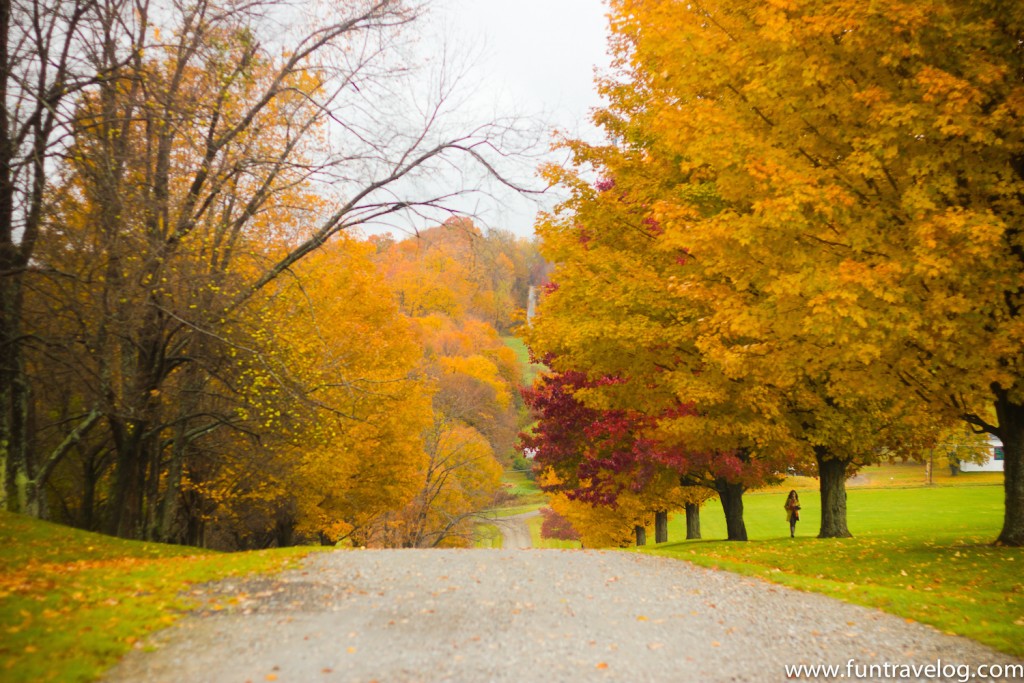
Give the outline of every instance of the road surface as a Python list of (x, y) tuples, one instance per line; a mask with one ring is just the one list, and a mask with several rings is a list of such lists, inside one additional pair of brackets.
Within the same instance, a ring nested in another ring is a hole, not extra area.
[(105, 679), (110, 683), (180, 682), (402, 682), (427, 681), (546, 683), (585, 681), (784, 681), (795, 673), (786, 666), (808, 665), (865, 666), (935, 665), (974, 666), (1015, 662), (974, 642), (876, 611), (733, 574), (701, 568), (671, 559), (621, 551), (495, 550), (344, 550), (310, 555), (302, 568), (274, 577), (214, 583), (203, 597), (205, 607), (154, 638), (155, 651), (135, 650)]

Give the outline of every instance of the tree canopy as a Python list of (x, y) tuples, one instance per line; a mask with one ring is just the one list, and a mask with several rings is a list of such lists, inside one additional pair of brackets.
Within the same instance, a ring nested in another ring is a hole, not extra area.
[[(1024, 417), (1020, 383), (1022, 250), (1020, 212), (1024, 175), (1021, 118), (1024, 89), (1020, 47), (1024, 16), (1016, 3), (863, 3), (625, 0), (610, 3), (615, 72), (599, 84), (609, 104), (594, 115), (611, 142), (605, 146), (567, 140), (574, 167), (549, 169), (549, 177), (568, 186), (573, 196), (539, 227), (546, 256), (559, 264), (533, 340), (539, 351), (552, 351), (565, 370), (619, 374), (638, 384), (630, 400), (654, 417), (677, 401), (696, 406), (686, 419), (660, 418), (663, 436), (700, 450), (715, 449), (777, 459), (814, 457), (823, 479), (840, 482), (847, 467), (894, 449), (925, 443), (956, 418), (1002, 438), (1006, 451), (1006, 516), (1001, 543), (1024, 543)], [(822, 535), (842, 535), (842, 528), (826, 529), (824, 514)], [(823, 476), (837, 462), (836, 476)]]

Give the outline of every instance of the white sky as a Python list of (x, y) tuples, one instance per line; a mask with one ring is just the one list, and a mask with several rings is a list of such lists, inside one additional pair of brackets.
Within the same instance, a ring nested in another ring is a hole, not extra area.
[[(601, 103), (594, 89), (594, 67), (604, 72), (609, 64), (606, 49), (606, 9), (602, 0), (440, 0), (434, 7), (435, 19), (446, 25), (448, 35), (457, 37), (459, 46), (470, 45), (470, 54), (476, 55), (470, 80), (480, 85), (472, 90), (472, 108), (486, 111), (514, 109), (519, 114), (541, 117), (547, 131), (557, 129), (590, 138), (596, 134), (588, 122), (589, 111)], [(537, 206), (535, 202), (508, 193), (496, 198), (477, 198), (472, 209), (488, 225), (512, 230), (521, 235), (531, 235)], [(546, 209), (554, 202), (552, 197), (541, 201)]]

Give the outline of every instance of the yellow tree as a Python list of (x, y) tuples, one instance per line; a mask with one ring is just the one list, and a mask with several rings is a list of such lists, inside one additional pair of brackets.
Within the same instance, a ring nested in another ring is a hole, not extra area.
[(478, 431), (439, 412), (435, 412), (433, 423), (424, 432), (426, 464), (419, 472), (414, 495), (406, 506), (384, 516), (365, 535), (368, 543), (390, 547), (411, 547), (466, 546), (471, 542), (476, 521), (481, 519), (481, 511), (493, 506), (501, 484), (502, 468), (495, 458), (489, 443)]
[[(578, 165), (595, 165), (608, 176), (595, 187), (570, 170), (550, 169), (550, 177), (571, 189), (571, 198), (537, 226), (543, 255), (556, 264), (550, 288), (541, 301), (540, 312), (526, 336), (533, 350), (560, 372), (583, 371), (593, 379), (608, 377), (618, 380), (575, 393), (590, 408), (641, 411), (657, 422), (655, 437), (668, 448), (679, 448), (694, 456), (685, 469), (714, 486), (723, 505), (730, 539), (746, 540), (742, 501), (743, 490), (760, 484), (796, 456), (787, 423), (778, 417), (778, 396), (712, 362), (698, 343), (711, 303), (694, 284), (700, 266), (685, 248), (661, 240), (662, 230), (648, 208), (662, 188), (645, 173), (625, 175), (626, 164), (643, 156), (632, 149), (569, 143)], [(622, 131), (606, 121), (614, 134)]]
[[(1024, 16), (1018, 3), (883, 2), (870, 4), (808, 1), (765, 3), (729, 0), (683, 4), (669, 0), (629, 0), (612, 3), (623, 63), (648, 97), (643, 132), (683, 181), (654, 208), (669, 241), (692, 248), (705, 269), (722, 283), (726, 297), (711, 333), (718, 355), (764, 377), (814, 377), (840, 409), (881, 407), (886, 419), (907, 419), (902, 405), (893, 410), (878, 400), (902, 394), (924, 400), (938, 424), (955, 415), (1003, 440), (1006, 452), (1006, 509), (1000, 543), (1024, 544), (1024, 397), (1021, 385), (1021, 282), (1024, 271), (1020, 204), (1024, 182), (1020, 37)], [(723, 209), (708, 215), (694, 211), (693, 195), (702, 192), (721, 198)], [(730, 333), (741, 321), (743, 334)]]
[[(37, 288), (74, 293), (62, 303), (88, 301), (88, 306), (66, 306), (68, 326), (40, 342), (34, 364), (41, 382), (53, 381), (44, 358), (66, 339), (77, 339), (66, 359), (79, 368), (81, 402), (31, 436), (56, 447), (51, 456), (5, 458), (9, 507), (38, 512), (42, 476), (91, 429), (91, 439), (108, 438), (113, 460), (104, 529), (121, 535), (160, 537), (166, 532), (190, 442), (221, 429), (252, 428), (224, 407), (238, 399), (227, 348), (246, 346), (265, 350), (275, 322), (261, 319), (262, 292), (338, 233), (417, 207), (438, 211), (450, 189), (432, 191), (414, 181), (460, 159), (492, 170), (485, 157), (497, 148), (486, 144), (501, 126), (480, 125), (468, 132), (444, 130), (447, 87), (434, 91), (423, 105), (435, 113), (413, 121), (401, 115), (425, 109), (394, 107), (394, 95), (412, 90), (407, 67), (397, 62), (403, 27), (416, 19), (416, 12), (400, 0), (362, 0), (325, 7), (314, 17), (268, 15), (253, 5), (207, 0), (152, 9), (143, 2), (111, 4), (102, 17), (111, 24), (71, 50), (103, 76), (76, 101), (61, 178), (61, 188), (87, 219), (64, 222), (70, 206), (54, 192), (40, 199), (39, 207), (58, 209), (33, 236), (41, 257), (34, 277), (60, 280), (61, 265), (77, 259), (74, 277)], [(0, 426), (0, 444), (24, 440), (4, 411)], [(199, 397), (211, 386), (217, 392), (216, 411), (208, 412)], [(50, 331), (44, 319), (26, 319), (25, 329)], [(378, 40), (379, 50), (351, 49)], [(5, 377), (1, 401), (12, 397)], [(68, 255), (70, 242), (80, 251)]]
[[(294, 278), (284, 279), (263, 293), (268, 321), (288, 320), (288, 325), (269, 326), (272, 333), (256, 354), (237, 348), (231, 352), (246, 369), (244, 384), (252, 396), (245, 402), (246, 410), (259, 410), (265, 428), (260, 450), (279, 465), (280, 494), (277, 505), (291, 513), (290, 523), (302, 534), (317, 534), (334, 542), (359, 533), (388, 513), (409, 504), (426, 463), (422, 436), (430, 418), (430, 387), (417, 370), (422, 355), (411, 323), (400, 314), (391, 290), (382, 282), (370, 256), (374, 248), (366, 243), (341, 236), (294, 269)], [(243, 464), (249, 454), (237, 454)]]
[(435, 410), (476, 429), (486, 437), (498, 458), (509, 458), (518, 427), (518, 395), (515, 389), (522, 381), (514, 352), (503, 342), (493, 324), (494, 310), (488, 303), (496, 301), (494, 287), (508, 276), (507, 269), (494, 269), (485, 257), (487, 241), (469, 220), (451, 219), (446, 223), (399, 242), (377, 239), (377, 261), (383, 275), (395, 290), (402, 310), (414, 318), (424, 353), (424, 372), (434, 380), (437, 392), (434, 399)]
[[(613, 506), (602, 506), (572, 498), (566, 493), (555, 493), (549, 496), (549, 504), (552, 510), (569, 522), (584, 546), (590, 548), (613, 547), (628, 547), (634, 543), (639, 546), (647, 543), (646, 529), (654, 522), (657, 543), (669, 541), (667, 530), (667, 516), (664, 522), (664, 534), (658, 537), (659, 523), (657, 513), (663, 510), (686, 508), (687, 539), (701, 539), (699, 520), (699, 507), (714, 494), (708, 488), (672, 486), (667, 487), (656, 494), (649, 489), (638, 493), (624, 492)], [(549, 487), (557, 487), (557, 481), (549, 471), (537, 480)]]

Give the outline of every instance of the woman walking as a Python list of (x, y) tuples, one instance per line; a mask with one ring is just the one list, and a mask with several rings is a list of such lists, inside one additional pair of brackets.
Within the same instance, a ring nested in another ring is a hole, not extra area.
[(791, 490), (788, 495), (785, 505), (787, 513), (787, 519), (790, 526), (791, 538), (795, 536), (795, 529), (797, 521), (799, 521), (799, 511), (801, 508), (796, 490)]

